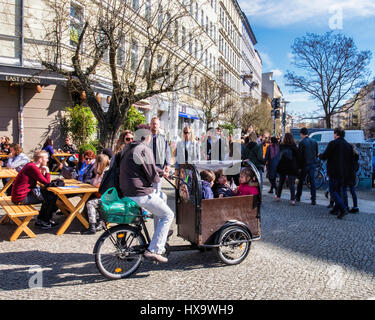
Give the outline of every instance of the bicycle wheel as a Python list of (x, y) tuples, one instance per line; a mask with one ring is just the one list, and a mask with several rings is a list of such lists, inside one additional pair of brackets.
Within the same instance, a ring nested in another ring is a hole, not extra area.
[(315, 186), (317, 190), (322, 186), (325, 180), (325, 175), (324, 171), (320, 169), (321, 170), (316, 171), (315, 175), (314, 179), (315, 177)]
[(216, 253), (219, 259), (224, 263), (228, 265), (233, 265), (241, 263), (245, 259), (249, 252), (251, 243), (249, 240), (251, 240), (250, 234), (243, 228), (239, 226), (230, 226), (225, 228), (217, 235), (216, 242), (220, 246), (216, 248)]
[[(325, 180), (325, 174), (323, 170), (322, 169), (318, 169), (315, 173), (314, 177), (315, 185), (316, 190), (318, 190), (323, 184)], [(306, 175), (305, 182), (305, 183), (309, 189), (311, 189), (310, 178), (309, 180), (309, 175)]]
[(146, 242), (143, 235), (135, 228), (128, 225), (119, 225), (109, 229), (101, 235), (96, 244), (94, 249), (96, 266), (102, 275), (110, 279), (119, 279), (128, 277), (136, 271), (142, 262), (142, 257), (146, 246)]

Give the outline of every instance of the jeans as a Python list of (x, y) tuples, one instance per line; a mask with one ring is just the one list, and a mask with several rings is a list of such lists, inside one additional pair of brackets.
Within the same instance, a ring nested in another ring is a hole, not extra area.
[(339, 179), (330, 178), (329, 181), (329, 187), (331, 195), (332, 196), (335, 203), (335, 205), (334, 209), (337, 210), (341, 210), (345, 209), (345, 200), (344, 196), (345, 192), (344, 191), (345, 187), (344, 185), (344, 181), (338, 180)]
[(349, 187), (349, 191), (351, 194), (353, 202), (353, 208), (357, 208), (358, 206), (358, 202), (356, 193), (355, 186), (346, 186), (344, 192), (344, 203), (347, 209), (348, 207), (349, 209), (348, 200), (347, 190)]
[(168, 233), (174, 217), (174, 213), (169, 207), (166, 202), (166, 195), (160, 191), (155, 190), (152, 194), (136, 197), (128, 197), (133, 200), (141, 207), (151, 212), (154, 216), (154, 233), (150, 244), (148, 248), (149, 251), (154, 253), (161, 254), (164, 252), (165, 246), (167, 239)]
[(311, 192), (311, 200), (316, 200), (316, 194), (315, 177), (316, 165), (312, 165), (302, 169), (299, 175), (299, 181), (297, 187), (297, 198), (300, 198), (302, 194), (303, 185), (306, 177), (308, 175), (310, 180)]
[(99, 219), (99, 213), (97, 209), (98, 209), (101, 203), (101, 198), (97, 198), (95, 199), (94, 199), (87, 201), (86, 205), (88, 218), (89, 224), (96, 224)]
[(44, 201), (39, 200), (41, 199), (36, 198), (32, 191), (28, 193), (28, 194), (20, 203), (24, 205), (31, 204), (36, 204), (43, 203), (39, 212), (38, 219), (44, 222), (48, 222), (52, 219), (53, 213), (57, 211), (58, 209), (56, 204), (57, 196), (53, 193), (49, 191), (45, 190), (42, 189), (42, 193), (44, 200)]
[[(295, 182), (296, 176), (292, 175), (288, 175), (288, 181), (290, 192), (290, 196), (291, 194), (290, 200), (295, 200)], [(282, 189), (286, 179), (287, 174), (279, 174), (280, 180), (279, 179), (279, 184), (277, 190), (277, 197), (279, 198), (281, 197)]]

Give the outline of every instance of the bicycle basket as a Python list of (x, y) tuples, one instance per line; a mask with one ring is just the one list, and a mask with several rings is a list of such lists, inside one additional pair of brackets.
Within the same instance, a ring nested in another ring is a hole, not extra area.
[(118, 197), (118, 194), (115, 188), (110, 188), (103, 194), (101, 198), (102, 206), (102, 212), (106, 221), (110, 223), (125, 224), (129, 224), (133, 222), (140, 214), (140, 208), (136, 202), (127, 197), (121, 198)]

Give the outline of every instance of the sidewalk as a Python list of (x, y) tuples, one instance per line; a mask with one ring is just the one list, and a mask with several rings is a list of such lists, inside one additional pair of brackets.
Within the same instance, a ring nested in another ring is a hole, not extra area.
[[(375, 214), (375, 189), (373, 188), (370, 190), (357, 190), (358, 204), (360, 212), (366, 213)], [(325, 189), (321, 188), (317, 192), (317, 197), (316, 201), (317, 205), (327, 206), (329, 204), (329, 200), (324, 196)], [(304, 186), (303, 192), (301, 198), (301, 203), (311, 203), (310, 197), (311, 199), (310, 190)], [(274, 196), (274, 195), (268, 193), (270, 186), (269, 182), (265, 179), (263, 186), (263, 195)], [(290, 193), (289, 189), (284, 187), (282, 191), (281, 199), (286, 200), (290, 200)], [(350, 193), (348, 192), (349, 207), (352, 207), (352, 199)]]

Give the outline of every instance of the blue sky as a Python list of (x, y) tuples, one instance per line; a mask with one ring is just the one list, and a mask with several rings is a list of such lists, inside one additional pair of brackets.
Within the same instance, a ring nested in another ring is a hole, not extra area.
[(375, 0), (285, 0), (239, 0), (239, 4), (249, 20), (258, 41), (256, 48), (260, 53), (263, 63), (263, 72), (274, 71), (274, 77), (281, 89), (286, 100), (290, 102), (287, 109), (296, 114), (305, 115), (317, 109), (317, 103), (311, 100), (307, 94), (301, 93), (293, 93), (290, 88), (285, 86), (284, 74), (293, 68), (290, 63), (292, 58), (291, 51), (291, 46), (296, 38), (303, 36), (308, 32), (322, 34), (333, 29), (353, 38), (359, 50), (372, 50), (373, 56), (370, 66), (372, 73), (370, 80), (375, 77)]

